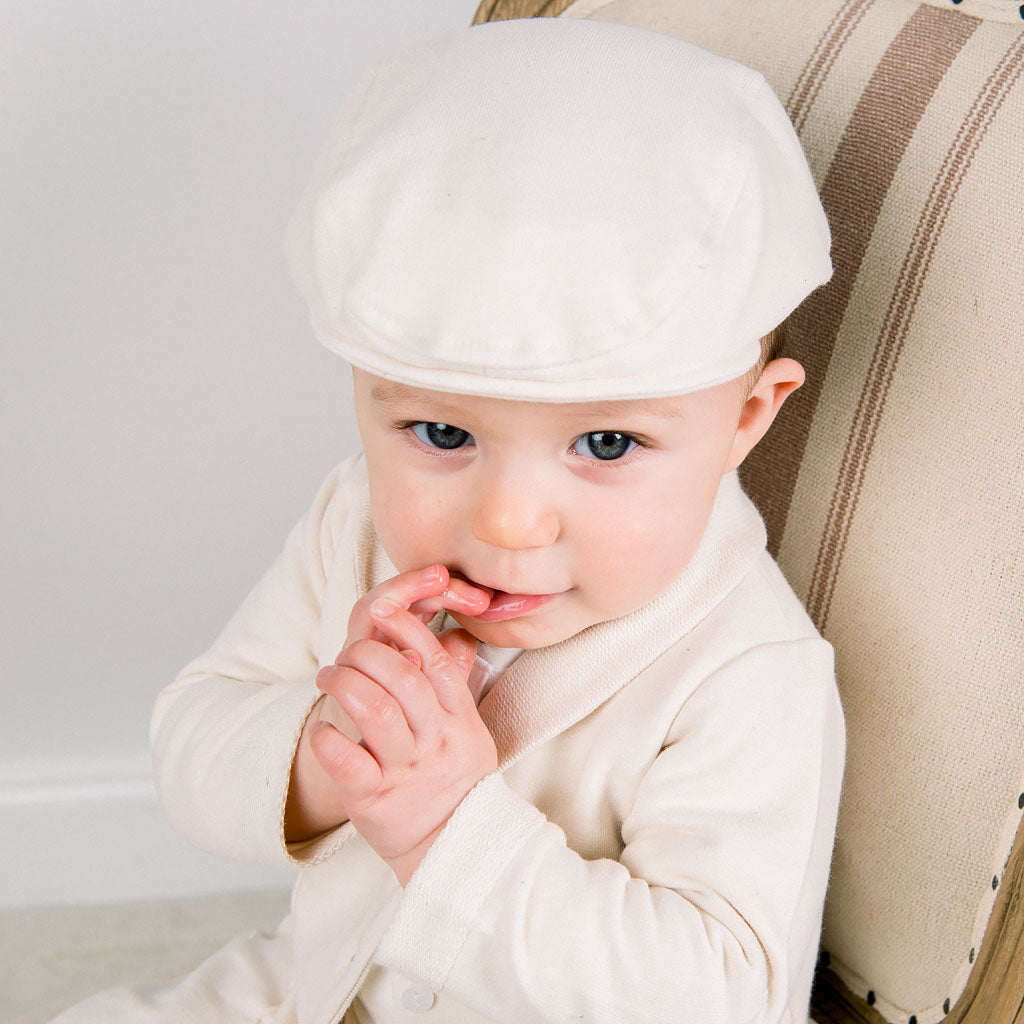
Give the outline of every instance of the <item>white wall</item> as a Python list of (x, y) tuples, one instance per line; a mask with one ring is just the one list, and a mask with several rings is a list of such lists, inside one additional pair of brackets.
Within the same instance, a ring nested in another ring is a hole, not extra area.
[(0, 0), (0, 580), (0, 904), (120, 899), (280, 882), (190, 853), (163, 827), (154, 808), (146, 756), (146, 730), (152, 698), (186, 660), (206, 646), (277, 551), (329, 467), (356, 447), (344, 365), (314, 343), (281, 256), (281, 234), (343, 93), (376, 53), (469, 24), (477, 0), (324, 0), (286, 5), (242, 0), (106, 0)]

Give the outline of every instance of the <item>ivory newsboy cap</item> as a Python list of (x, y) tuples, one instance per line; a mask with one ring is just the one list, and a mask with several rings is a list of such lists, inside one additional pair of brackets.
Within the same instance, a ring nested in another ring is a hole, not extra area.
[(493, 22), (393, 56), (372, 69), (344, 105), (286, 237), (289, 260), (319, 341), (351, 363), (379, 376), (426, 388), (514, 399), (564, 402), (683, 394), (735, 378), (756, 364), (760, 339), (831, 275), (828, 226), (800, 144), (781, 105), (760, 73), (671, 37), (632, 27), (566, 18)]

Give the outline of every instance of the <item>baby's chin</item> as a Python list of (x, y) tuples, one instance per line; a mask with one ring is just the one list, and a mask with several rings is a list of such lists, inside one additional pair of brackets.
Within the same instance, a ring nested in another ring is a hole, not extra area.
[(459, 613), (449, 611), (449, 615), (464, 629), (480, 642), (493, 647), (528, 650), (542, 649), (563, 642), (582, 631), (586, 625), (576, 628), (569, 622), (551, 621), (550, 617), (536, 613), (492, 622), (487, 622)]

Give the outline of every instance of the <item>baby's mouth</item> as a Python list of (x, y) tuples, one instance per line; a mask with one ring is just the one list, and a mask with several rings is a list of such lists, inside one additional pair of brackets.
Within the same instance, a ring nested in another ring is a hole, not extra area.
[(450, 577), (461, 579), (479, 589), (491, 593), (491, 598), (486, 608), (481, 612), (471, 615), (461, 612), (467, 617), (482, 622), (493, 622), (517, 617), (531, 612), (559, 596), (559, 593), (541, 594), (518, 594), (487, 586), (479, 583), (460, 572), (452, 571)]

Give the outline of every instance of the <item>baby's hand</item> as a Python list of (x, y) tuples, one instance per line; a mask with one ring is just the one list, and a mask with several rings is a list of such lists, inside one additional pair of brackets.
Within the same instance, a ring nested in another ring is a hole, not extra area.
[(443, 565), (433, 565), (423, 569), (404, 572), (375, 587), (363, 598), (355, 604), (349, 618), (345, 650), (357, 641), (368, 639), (391, 643), (390, 637), (378, 627), (376, 617), (369, 611), (376, 600), (383, 598), (389, 600), (414, 615), (423, 623), (429, 623), (439, 611), (447, 609), (477, 614), (487, 607), (492, 592), (461, 579), (451, 577)]
[[(350, 620), (350, 640), (334, 664), (319, 671), (317, 684), (355, 724), (362, 741), (358, 743), (327, 722), (317, 722), (310, 732), (310, 745), (324, 771), (331, 777), (354, 825), (405, 884), (445, 823), (471, 787), (497, 767), (495, 744), (479, 715), (467, 682), (477, 643), (462, 630), (452, 630), (436, 638), (424, 623), (437, 612), (436, 597), (444, 598), (444, 606), (480, 611), (490, 596), (449, 576), (441, 566), (420, 573), (419, 585), (397, 576), (384, 597), (378, 588), (356, 607)], [(435, 591), (433, 597), (423, 593), (424, 586)]]
[[(285, 816), (285, 837), (290, 841), (309, 839), (334, 827), (349, 818), (346, 797), (313, 750), (312, 735), (324, 722), (355, 743), (360, 742), (361, 730), (325, 688), (325, 694), (311, 712), (298, 743), (292, 770)], [(459, 579), (451, 579), (443, 566), (433, 566), (426, 569), (405, 572), (377, 586), (354, 606), (350, 616), (345, 647), (335, 663), (341, 665), (349, 649), (360, 642), (375, 642), (398, 653), (388, 633), (378, 628), (370, 607), (379, 599), (388, 599), (425, 624), (444, 608), (477, 613), (488, 604), (490, 593)], [(472, 665), (476, 643), (461, 631), (450, 631), (435, 642)], [(402, 671), (407, 670), (409, 662), (402, 658)]]

